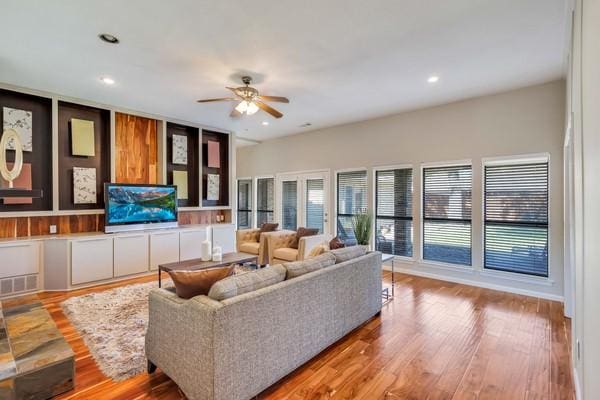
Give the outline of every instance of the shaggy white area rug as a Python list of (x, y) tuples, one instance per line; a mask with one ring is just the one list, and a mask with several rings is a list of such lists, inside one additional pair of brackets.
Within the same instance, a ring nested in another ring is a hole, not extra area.
[[(158, 282), (153, 282), (129, 285), (104, 291), (71, 298), (61, 303), (63, 311), (80, 334), (102, 372), (107, 376), (116, 381), (124, 380), (146, 371), (145, 342), (145, 337), (148, 321), (148, 297), (151, 290), (158, 287)], [(252, 271), (251, 267), (237, 266), (234, 274)], [(162, 279), (163, 287), (169, 287), (174, 285), (170, 279)]]
[[(71, 322), (79, 332), (99, 367), (105, 375), (116, 381), (120, 381), (137, 375), (145, 371), (146, 361), (144, 349), (145, 341), (145, 336), (148, 320), (148, 297), (151, 290), (158, 287), (157, 281), (146, 283), (129, 285), (104, 291), (71, 298), (61, 303), (61, 307)], [(171, 280), (167, 279), (163, 281), (163, 287), (172, 285)]]

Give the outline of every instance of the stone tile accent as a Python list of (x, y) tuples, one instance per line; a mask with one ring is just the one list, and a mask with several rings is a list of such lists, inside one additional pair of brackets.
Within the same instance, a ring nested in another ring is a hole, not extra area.
[(0, 303), (0, 399), (46, 399), (74, 388), (74, 353), (57, 328), (50, 315), (39, 302), (2, 309)]

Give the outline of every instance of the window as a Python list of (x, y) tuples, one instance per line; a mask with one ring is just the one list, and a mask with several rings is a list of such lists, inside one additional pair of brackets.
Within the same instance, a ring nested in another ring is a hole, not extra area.
[(409, 257), (413, 256), (413, 234), (412, 211), (412, 168), (384, 170), (376, 171), (375, 186), (376, 184), (375, 239), (376, 250), (383, 253)]
[(265, 223), (269, 223), (274, 222), (274, 178), (257, 178), (256, 182), (257, 192), (256, 217), (257, 217), (257, 227), (261, 227)]
[(324, 179), (320, 178), (321, 179), (306, 179), (306, 222), (306, 227), (311, 228), (315, 228), (319, 230), (319, 233), (323, 233), (324, 229), (325, 212), (324, 207)]
[(297, 181), (282, 181), (282, 228), (288, 230), (297, 230), (297, 203), (298, 199), (297, 186)]
[(453, 264), (466, 265), (471, 266), (471, 217), (472, 201), (471, 197), (472, 175), (472, 166), (447, 166), (441, 167), (424, 168), (423, 173), (423, 259)]
[(356, 242), (352, 226), (352, 220), (353, 216), (367, 210), (367, 171), (352, 171), (350, 172), (340, 172), (337, 176), (337, 235), (348, 244), (355, 244)]
[(516, 165), (486, 165), (485, 170), (484, 240), (484, 268), (548, 277), (548, 162)]
[(239, 179), (238, 182), (238, 190), (237, 213), (237, 221), (238, 229), (244, 229), (251, 228), (252, 224), (252, 179)]

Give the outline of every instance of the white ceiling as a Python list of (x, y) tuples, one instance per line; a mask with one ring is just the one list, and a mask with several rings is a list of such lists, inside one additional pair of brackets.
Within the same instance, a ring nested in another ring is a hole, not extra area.
[[(301, 124), (312, 122), (311, 129), (351, 122), (552, 80), (563, 75), (566, 38), (566, 0), (293, 0), (179, 0), (175, 1), (157, 0), (56, 0), (52, 1), (2, 0), (0, 15), (0, 81), (17, 85), (194, 122), (235, 131), (241, 136), (261, 140), (303, 131)], [(196, 104), (196, 99), (231, 95), (224, 87), (239, 84), (239, 76), (250, 73), (255, 79), (255, 87), (264, 94), (288, 96), (291, 104), (272, 104), (286, 115), (277, 121), (263, 112), (237, 120), (228, 118), (233, 103)], [(103, 31), (118, 36), (122, 43), (115, 46), (101, 42), (96, 36)], [(117, 83), (110, 87), (99, 82), (100, 76), (111, 76)], [(440, 75), (440, 81), (433, 86), (426, 81), (430, 74)], [(261, 121), (270, 121), (270, 126), (262, 126)]]

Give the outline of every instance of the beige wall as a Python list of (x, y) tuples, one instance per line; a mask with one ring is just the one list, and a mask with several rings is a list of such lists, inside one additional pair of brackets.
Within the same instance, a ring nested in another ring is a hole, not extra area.
[[(508, 288), (525, 293), (537, 293), (553, 298), (561, 298), (563, 291), (563, 205), (562, 190), (564, 114), (565, 106), (565, 81), (556, 81), (540, 85), (372, 120), (324, 129), (268, 141), (258, 145), (239, 148), (237, 152), (237, 177), (247, 177), (308, 170), (327, 169), (331, 171), (331, 200), (334, 204), (334, 170), (367, 167), (372, 182), (372, 167), (411, 163), (414, 167), (414, 197), (420, 199), (420, 163), (471, 159), (473, 167), (473, 262), (475, 271), (448, 271), (419, 263), (417, 254), (415, 262), (402, 265), (405, 269), (414, 273), (444, 276), (455, 281), (475, 282), (488, 287)], [(481, 208), (482, 186), (481, 170), (482, 158), (531, 154), (550, 153), (551, 203), (550, 275), (553, 282), (534, 283), (488, 276), (480, 272), (482, 252), (482, 212)], [(415, 253), (420, 247), (420, 216), (419, 201), (415, 201), (414, 215), (415, 225)], [(330, 210), (332, 216), (335, 210), (332, 203)]]

